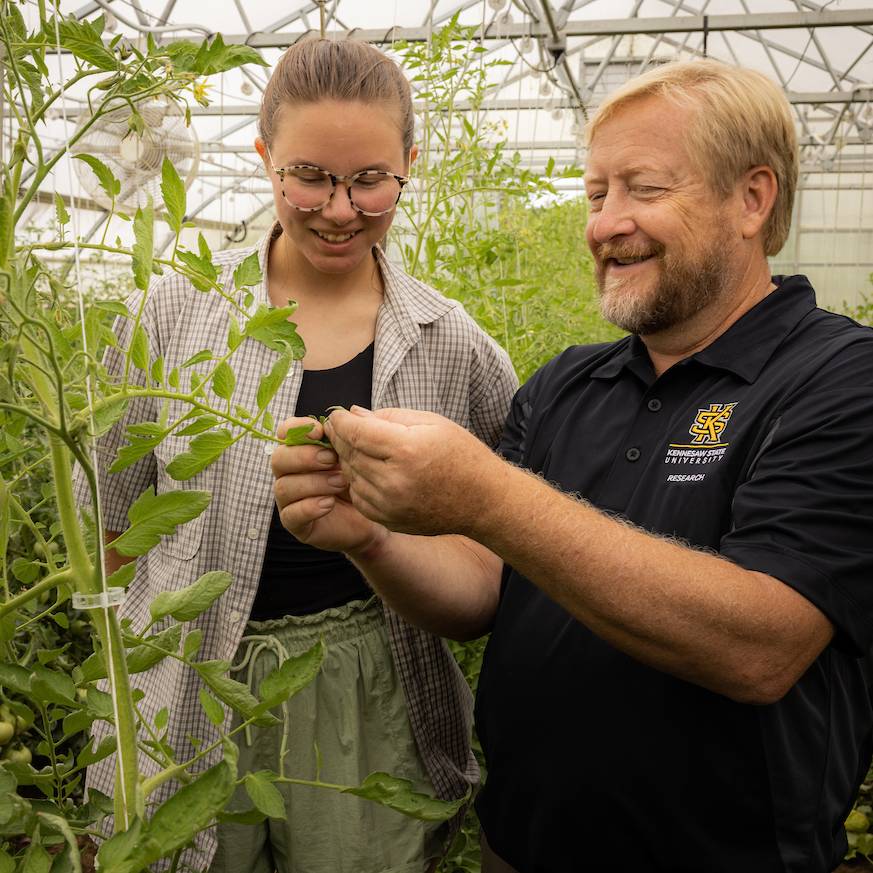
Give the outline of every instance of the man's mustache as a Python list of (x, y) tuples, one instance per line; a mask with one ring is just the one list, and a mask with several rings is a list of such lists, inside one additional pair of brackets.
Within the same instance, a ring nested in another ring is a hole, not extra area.
[(655, 242), (640, 243), (620, 242), (606, 242), (594, 246), (592, 250), (595, 257), (598, 261), (603, 262), (609, 259), (622, 259), (654, 257), (660, 257), (664, 254), (665, 248), (663, 244)]

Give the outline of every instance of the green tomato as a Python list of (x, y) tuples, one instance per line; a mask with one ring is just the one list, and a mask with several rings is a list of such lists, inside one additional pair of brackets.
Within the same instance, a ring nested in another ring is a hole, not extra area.
[(4, 720), (0, 722), (0, 745), (4, 745), (10, 741), (15, 734), (15, 724), (9, 721)]
[(863, 833), (867, 831), (870, 826), (870, 822), (867, 816), (862, 812), (854, 808), (849, 814), (845, 822), (845, 828), (848, 832), (857, 833)]
[(32, 760), (32, 755), (30, 750), (26, 746), (21, 746), (7, 751), (3, 758), (11, 763), (15, 763), (30, 764)]

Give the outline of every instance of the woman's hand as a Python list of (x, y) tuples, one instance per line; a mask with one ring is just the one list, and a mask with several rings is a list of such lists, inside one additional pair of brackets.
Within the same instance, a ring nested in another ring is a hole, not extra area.
[[(356, 554), (366, 552), (383, 541), (389, 534), (384, 527), (364, 517), (351, 503), (347, 482), (340, 469), (338, 456), (331, 449), (311, 445), (279, 446), (272, 454), (272, 469), (275, 477), (274, 494), (283, 526), (299, 540), (321, 549)], [(314, 426), (308, 436), (321, 440), (324, 436), (322, 425), (310, 418), (291, 418), (281, 424), (278, 433), (281, 440), (291, 428), (309, 424)]]

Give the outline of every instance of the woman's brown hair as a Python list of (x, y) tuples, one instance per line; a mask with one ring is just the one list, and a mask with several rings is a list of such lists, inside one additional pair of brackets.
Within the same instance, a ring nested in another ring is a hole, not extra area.
[(414, 143), (414, 119), (410, 87), (407, 80), (395, 62), (371, 45), (360, 41), (315, 38), (302, 40), (289, 48), (280, 59), (264, 91), (258, 122), (259, 134), (268, 146), (272, 143), (277, 119), (283, 106), (317, 102), (321, 100), (356, 101), (366, 104), (386, 104), (397, 108), (404, 150), (408, 154)]

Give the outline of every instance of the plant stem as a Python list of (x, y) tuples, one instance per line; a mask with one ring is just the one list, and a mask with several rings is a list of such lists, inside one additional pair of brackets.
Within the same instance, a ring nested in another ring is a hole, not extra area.
[(67, 568), (45, 577), (25, 591), (8, 600), (0, 606), (0, 618), (4, 617), (44, 592), (66, 584), (74, 584), (75, 576), (71, 566)]

